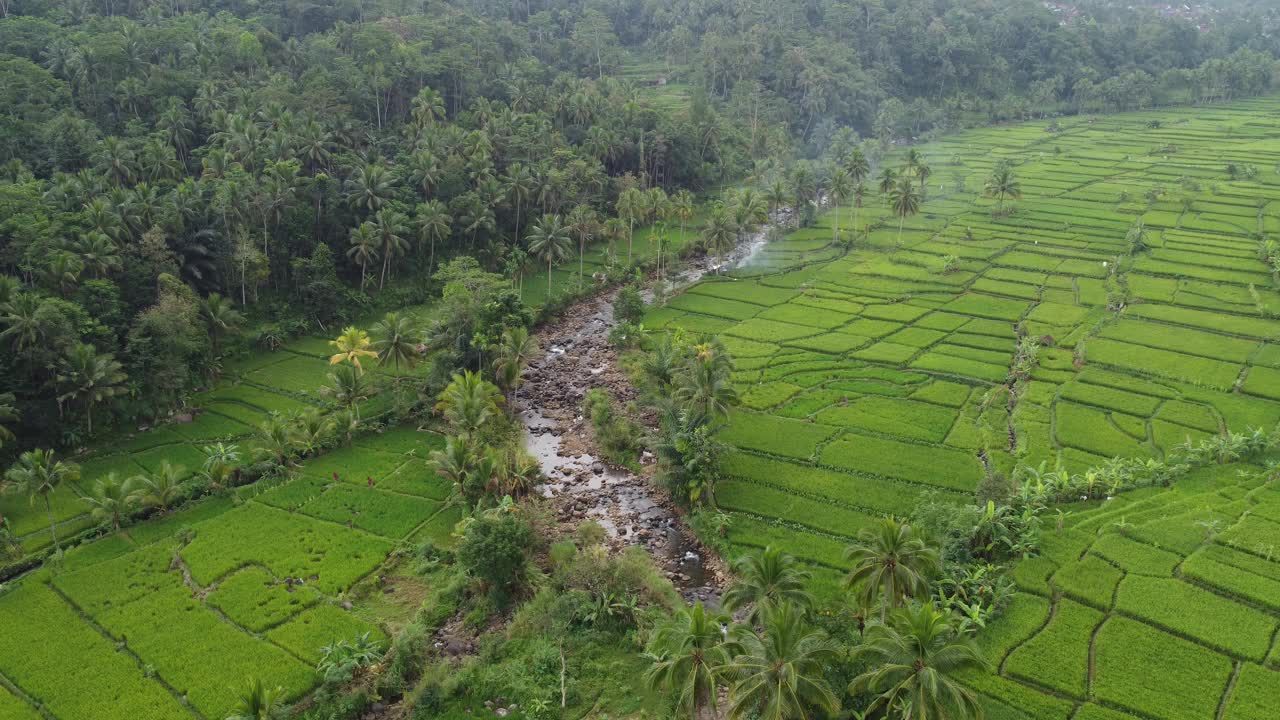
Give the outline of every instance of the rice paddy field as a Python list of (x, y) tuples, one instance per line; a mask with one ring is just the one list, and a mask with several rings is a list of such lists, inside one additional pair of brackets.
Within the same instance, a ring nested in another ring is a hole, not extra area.
[[(400, 427), (357, 438), (352, 445), (306, 461), (287, 481), (242, 486), (233, 497), (214, 498), (75, 547), (62, 559), (21, 577), (0, 595), (0, 718), (104, 719), (225, 718), (247, 678), (254, 677), (298, 700), (319, 684), (315, 668), (322, 646), (366, 632), (384, 638), (385, 608), (342, 607), (354, 585), (370, 583), (395, 548), (430, 543), (447, 549), (462, 509), (451, 503), (452, 487), (429, 468), (428, 455), (445, 444), (441, 435)], [(260, 352), (226, 363), (219, 383), (189, 399), (192, 419), (119, 434), (70, 459), (81, 465), (81, 480), (61, 485), (49, 498), (59, 538), (73, 544), (98, 525), (86, 500), (95, 481), (113, 472), (122, 478), (157, 470), (166, 461), (188, 478), (201, 470), (209, 444), (235, 444), (246, 462), (252, 457), (259, 426), (273, 413), (287, 414), (322, 406), (331, 350), (326, 337), (301, 337), (275, 352)], [(46, 508), (18, 495), (0, 495), (0, 514), (8, 519), (25, 555), (52, 549)], [(652, 261), (659, 247), (656, 228), (637, 226), (631, 245), (612, 248), (618, 260)], [(548, 269), (534, 267), (517, 282), (527, 305), (539, 307), (548, 300)], [(670, 253), (696, 240), (699, 212), (683, 227), (672, 221), (662, 237)], [(580, 266), (577, 258), (551, 269), (551, 297), (577, 286)], [(611, 262), (607, 244), (588, 245), (581, 269), (587, 283)], [(392, 406), (385, 391), (359, 404), (364, 420), (374, 420)], [(376, 375), (418, 372), (370, 365), (367, 372)], [(426, 319), (431, 305), (403, 309)]]
[[(1222, 432), (1275, 427), (1280, 414), (1280, 291), (1257, 246), (1280, 229), (1280, 99), (1265, 98), (1225, 105), (1063, 120), (1055, 133), (1046, 121), (961, 133), (918, 148), (932, 171), (922, 209), (902, 229), (878, 196), (869, 194), (857, 220), (858, 242), (847, 254), (833, 242), (835, 213), (766, 246), (753, 264), (728, 276), (707, 280), (650, 313), (646, 325), (720, 334), (735, 357), (741, 404), (720, 436), (730, 450), (717, 501), (732, 518), (727, 539), (736, 550), (776, 545), (809, 563), (833, 590), (845, 566), (843, 551), (869, 519), (910, 513), (921, 498), (970, 503), (985, 466), (1005, 473), (1022, 464), (1083, 472), (1115, 456), (1164, 458), (1179, 445)], [(1020, 592), (1007, 612), (980, 635), (994, 671), (966, 676), (994, 717), (1021, 720), (1237, 720), (1275, 718), (1280, 704), (1280, 485), (1262, 469), (1235, 464), (1199, 470), (1172, 488), (1131, 492), (1100, 504), (1065, 507), (1060, 529), (1049, 521), (1041, 556), (1022, 561), (1013, 571)], [(999, 161), (1012, 163), (1024, 194), (1009, 216), (997, 216), (981, 189)], [(1037, 367), (1016, 403), (999, 391), (1009, 377), (1019, 332), (1041, 340)], [(1149, 249), (1129, 255), (1126, 235), (1142, 222)], [(842, 208), (839, 227), (853, 228), (852, 209)]]
[[(400, 543), (448, 545), (461, 511), (446, 504), (451, 488), (426, 465), (429, 451), (443, 447), (442, 436), (403, 427), (357, 438), (352, 445), (306, 461), (291, 478), (242, 487), (232, 496), (214, 497), (71, 549), (63, 558), (21, 578), (0, 598), (0, 718), (227, 718), (246, 679), (255, 676), (297, 700), (319, 683), (315, 668), (322, 646), (366, 632), (385, 638), (377, 615), (343, 603), (352, 587), (374, 575)], [(322, 340), (305, 338), (278, 352), (254, 357), (228, 369), (228, 378), (191, 404), (202, 409), (191, 423), (171, 424), (122, 438), (81, 459), (82, 481), (55, 494), (54, 510), (63, 539), (94, 524), (82, 495), (92, 480), (113, 471), (124, 477), (155, 468), (164, 461), (183, 466), (186, 476), (199, 469), (205, 455), (199, 448), (215, 441), (235, 442), (247, 456), (253, 445), (252, 430), (273, 411), (288, 412), (318, 403), (315, 391), (329, 372)], [(50, 542), (46, 515), (20, 497), (3, 498), (27, 549), (40, 549)], [(362, 407), (367, 418), (385, 408), (385, 400), (376, 396)]]

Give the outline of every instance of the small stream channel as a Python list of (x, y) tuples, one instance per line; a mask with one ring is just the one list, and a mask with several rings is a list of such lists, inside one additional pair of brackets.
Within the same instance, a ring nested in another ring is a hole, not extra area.
[[(537, 491), (552, 501), (561, 522), (570, 525), (589, 519), (603, 526), (613, 546), (643, 544), (686, 599), (716, 602), (724, 579), (717, 559), (704, 559), (704, 551), (660, 488), (655, 487), (649, 475), (611, 467), (595, 457), (580, 404), (588, 389), (604, 388), (622, 405), (634, 398), (634, 390), (617, 364), (617, 354), (606, 338), (614, 324), (613, 303), (617, 290), (611, 290), (567, 308), (559, 321), (538, 331), (538, 340), (545, 353), (525, 370), (525, 382), (514, 405), (525, 430), (525, 447), (539, 462), (546, 481)], [(727, 254), (721, 264), (713, 256), (696, 260), (671, 279), (674, 290), (685, 288), (713, 272), (721, 272), (750, 264), (767, 243), (770, 230), (788, 218), (778, 216)], [(647, 452), (640, 460), (645, 466), (654, 460)], [(652, 301), (652, 293), (646, 293), (646, 301)]]

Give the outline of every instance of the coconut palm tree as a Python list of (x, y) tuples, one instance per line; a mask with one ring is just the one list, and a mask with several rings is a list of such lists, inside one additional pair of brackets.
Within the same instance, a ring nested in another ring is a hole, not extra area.
[(920, 162), (914, 169), (914, 174), (919, 181), (920, 185), (920, 193), (922, 198), (926, 196), (926, 185), (927, 179), (931, 176), (932, 172), (928, 165)]
[(780, 208), (786, 206), (791, 198), (785, 183), (780, 178), (776, 178), (766, 186), (764, 193), (771, 213), (776, 211)]
[(347, 251), (346, 256), (361, 266), (361, 276), (360, 291), (364, 291), (367, 278), (367, 267), (370, 262), (378, 258), (378, 252), (379, 240), (376, 226), (370, 222), (365, 222), (351, 230), (349, 237), (350, 246)]
[(915, 174), (915, 170), (923, 163), (922, 155), (917, 148), (910, 148), (907, 153), (905, 159), (905, 168), (907, 172), (902, 173), (909, 176)]
[(276, 412), (272, 412), (259, 426), (254, 451), (255, 459), (271, 461), (282, 466), (290, 461), (297, 449), (295, 433), (288, 419)]
[[(518, 398), (518, 390), (522, 380), (522, 373), (539, 351), (539, 347), (535, 339), (530, 336), (527, 328), (520, 326), (503, 330), (499, 343), (493, 349), (493, 370), (499, 386), (505, 393), (511, 393)], [(514, 402), (510, 406), (514, 410)]]
[(244, 320), (244, 315), (234, 308), (233, 302), (217, 293), (212, 293), (201, 303), (201, 313), (209, 333), (214, 357), (219, 355), (221, 340), (223, 336), (238, 332)]
[(138, 501), (138, 490), (136, 477), (120, 479), (115, 472), (111, 472), (106, 477), (95, 480), (89, 496), (85, 498), (91, 508), (91, 515), (94, 520), (110, 525), (112, 530), (118, 532), (123, 520)]
[(337, 352), (329, 357), (329, 365), (335, 365), (346, 362), (354, 365), (360, 373), (364, 373), (361, 363), (361, 357), (378, 357), (378, 353), (370, 348), (371, 341), (366, 331), (349, 325), (336, 339), (328, 342)]
[(515, 216), (513, 243), (517, 243), (520, 231), (522, 209), (531, 203), (536, 187), (536, 183), (532, 172), (520, 162), (510, 164), (504, 179), (505, 189), (508, 199), (514, 206)]
[(878, 180), (878, 188), (887, 205), (892, 190), (898, 185), (898, 177), (896, 171), (888, 167), (883, 167)]
[(415, 124), (420, 129), (433, 126), (445, 118), (446, 112), (443, 98), (439, 92), (428, 86), (420, 90), (411, 103), (411, 114)]
[(846, 156), (844, 163), (844, 168), (852, 180), (855, 184), (863, 182), (870, 175), (870, 164), (867, 157), (860, 147), (853, 147)]
[(213, 488), (222, 488), (229, 478), (238, 472), (238, 468), (241, 458), (241, 454), (237, 445), (219, 442), (212, 445), (203, 447), (202, 452), (206, 455), (202, 468), (203, 473)]
[(324, 396), (332, 398), (343, 407), (353, 412), (356, 420), (360, 420), (359, 404), (372, 396), (372, 389), (363, 381), (363, 375), (350, 365), (339, 365), (333, 372), (328, 374), (329, 385), (321, 388), (321, 392)]
[(835, 208), (834, 219), (834, 230), (833, 239), (839, 241), (839, 223), (840, 209), (843, 204), (852, 194), (852, 180), (846, 171), (838, 167), (832, 174), (828, 182), (827, 190), (831, 201)]
[(166, 511), (181, 498), (184, 492), (184, 486), (181, 478), (184, 468), (180, 465), (174, 465), (164, 459), (155, 473), (138, 476), (138, 494), (139, 502), (148, 507), (158, 509), (162, 512)]
[(642, 219), (648, 204), (645, 193), (637, 188), (629, 188), (621, 192), (615, 204), (615, 210), (620, 218), (627, 222), (628, 232), (628, 248), (627, 263), (630, 264), (632, 259), (632, 238), (636, 221)]
[[(13, 393), (0, 393), (0, 422), (8, 423), (16, 421), (20, 418), (16, 405), (16, 400)], [(0, 447), (3, 447), (4, 443), (13, 440), (15, 437), (11, 430), (0, 424)]]
[(94, 279), (101, 278), (122, 268), (122, 262), (114, 241), (104, 233), (96, 231), (91, 231), (82, 236), (73, 244), (72, 248), (77, 258), (86, 272)]
[(356, 167), (347, 182), (347, 194), (348, 200), (354, 209), (373, 213), (380, 209), (393, 194), (395, 181), (390, 170), (385, 166), (374, 162)]
[(51, 536), (55, 550), (59, 548), (55, 520), (51, 505), (50, 495), (65, 482), (76, 482), (80, 476), (80, 469), (77, 464), (56, 460), (53, 450), (41, 449), (22, 452), (15, 464), (5, 472), (5, 492), (26, 495), (33, 505), (37, 496), (44, 501), (49, 520)]
[(374, 324), (371, 331), (372, 343), (371, 347), (376, 352), (380, 366), (391, 362), (398, 371), (402, 362), (411, 368), (418, 359), (417, 346), (422, 334), (414, 316), (391, 311), (385, 315), (383, 319)]
[(891, 192), (891, 206), (894, 212), (899, 218), (899, 224), (897, 242), (900, 246), (905, 219), (919, 211), (920, 205), (920, 197), (909, 177), (903, 176)]
[(817, 180), (806, 165), (797, 165), (792, 171), (790, 181), (792, 194), (794, 198), (794, 206), (800, 222), (804, 223), (811, 219), (814, 207), (813, 203), (818, 199), (818, 189)]
[(470, 442), (467, 437), (446, 437), (446, 445), (444, 449), (430, 453), (430, 466), (438, 476), (453, 484), (455, 495), (466, 498), (466, 488), (470, 485), (469, 480), (479, 464), (480, 456), (475, 443)]
[(723, 265), (724, 250), (732, 246), (737, 234), (736, 227), (730, 210), (722, 203), (716, 203), (711, 209), (701, 232), (701, 238), (704, 245), (718, 256), (717, 266)]
[(272, 689), (265, 687), (260, 678), (255, 678), (248, 681), (246, 689), (240, 694), (234, 714), (230, 716), (225, 720), (273, 720), (281, 715), (284, 709), (284, 690), (279, 687)]
[(598, 226), (598, 220), (595, 210), (588, 205), (581, 204), (574, 207), (567, 217), (567, 229), (578, 238), (579, 258), (579, 286), (583, 284), (584, 266), (585, 246), (588, 240), (596, 230)]
[(982, 717), (982, 709), (973, 692), (953, 678), (960, 669), (972, 667), (984, 668), (986, 664), (973, 641), (956, 633), (947, 616), (928, 603), (916, 609), (906, 608), (894, 612), (891, 624), (871, 623), (862, 644), (855, 649), (856, 657), (869, 660), (873, 668), (855, 678), (848, 690), (854, 695), (869, 692), (880, 693), (867, 712), (877, 708), (905, 708), (899, 716), (903, 720), (965, 720)]
[[(303, 456), (311, 454), (323, 448), (331, 436), (335, 426), (329, 415), (325, 414), (320, 408), (312, 408), (294, 413), (290, 422), (290, 427), (294, 444)], [(337, 374), (341, 374), (344, 369), (351, 370), (350, 366), (342, 366), (337, 370)], [(357, 401), (352, 401), (352, 406), (346, 406), (348, 411)], [(353, 373), (353, 377), (360, 378)], [(360, 384), (359, 378), (355, 381)]]
[(692, 418), (699, 424), (707, 424), (728, 416), (729, 410), (738, 400), (737, 392), (730, 379), (733, 368), (732, 360), (721, 342), (717, 339), (694, 346), (694, 356), (677, 376), (673, 398), (684, 406)]
[(384, 288), (387, 275), (391, 267), (392, 258), (403, 256), (410, 246), (403, 236), (406, 231), (406, 219), (401, 213), (388, 209), (381, 209), (374, 215), (374, 223), (379, 241), (383, 264), (379, 284), (379, 290)]
[(548, 277), (547, 295), (548, 301), (552, 298), (553, 267), (555, 263), (565, 261), (570, 255), (571, 242), (568, 229), (558, 214), (543, 215), (529, 230), (527, 235), (530, 253), (547, 263)]
[(1126, 235), (1127, 251), (1129, 255), (1135, 255), (1142, 252), (1148, 248), (1148, 233), (1142, 220), (1138, 220), (1129, 230)]
[(461, 374), (453, 374), (450, 384), (439, 394), (436, 410), (443, 414), (455, 434), (470, 437), (474, 435), (497, 411), (501, 396), (499, 389), (494, 385), (483, 378), (479, 373), (465, 371)]
[(769, 546), (762, 550), (742, 557), (734, 566), (737, 579), (723, 597), (722, 602), (726, 610), (733, 612), (743, 608), (752, 607), (746, 621), (754, 625), (759, 623), (770, 608), (786, 603), (794, 604), (804, 609), (811, 608), (814, 599), (805, 586), (812, 576), (795, 558), (775, 547)]
[(731, 681), (729, 716), (734, 719), (752, 717), (761, 720), (806, 720), (811, 717), (810, 708), (818, 708), (832, 716), (839, 710), (839, 701), (825, 679), (825, 670), (838, 657), (839, 647), (820, 631), (811, 628), (805, 620), (801, 609), (789, 604), (782, 604), (766, 613), (761, 631), (744, 626), (737, 628), (732, 641), (733, 657), (724, 668), (724, 676)]
[(646, 657), (651, 664), (645, 678), (652, 691), (669, 693), (677, 715), (697, 720), (714, 716), (718, 698), (718, 673), (730, 661), (723, 629), (731, 620), (725, 615), (708, 612), (700, 601), (690, 608), (681, 608), (670, 621), (655, 632), (646, 649)]
[(852, 204), (854, 211), (854, 215), (852, 220), (854, 232), (856, 236), (857, 230), (859, 211), (863, 206), (867, 190), (865, 183), (858, 181), (853, 186), (851, 190)]
[[(680, 232), (681, 242), (684, 242), (684, 235), (687, 222), (691, 219), (695, 211), (695, 199), (692, 193), (686, 189), (682, 189), (672, 196), (672, 213), (680, 222)], [(767, 196), (765, 202), (769, 202)]]
[(99, 354), (95, 346), (78, 343), (62, 361), (56, 379), (58, 386), (64, 391), (57, 396), (58, 403), (70, 401), (83, 404), (89, 435), (93, 433), (92, 418), (93, 408), (100, 403), (127, 392), (124, 384), (127, 378), (122, 365), (109, 353)]
[(867, 600), (881, 594), (881, 622), (885, 619), (888, 609), (899, 607), (905, 597), (920, 597), (927, 593), (928, 578), (940, 569), (940, 559), (937, 549), (929, 545), (907, 524), (890, 517), (884, 519), (860, 531), (856, 543), (847, 549), (846, 557), (853, 565), (845, 580), (845, 586), (861, 594)]
[(417, 204), (414, 221), (416, 226), (420, 243), (428, 243), (430, 247), (430, 253), (428, 267), (428, 273), (433, 272), (436, 244), (448, 238), (453, 220), (449, 214), (446, 207), (441, 201), (433, 199), (425, 203)]
[(984, 184), (984, 196), (997, 199), (997, 214), (1004, 215), (1003, 207), (1006, 199), (1020, 199), (1022, 195), (1020, 182), (1007, 162), (1001, 162), (995, 168)]

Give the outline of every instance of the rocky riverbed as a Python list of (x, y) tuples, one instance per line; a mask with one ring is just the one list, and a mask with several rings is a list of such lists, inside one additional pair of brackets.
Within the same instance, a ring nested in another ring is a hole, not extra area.
[[(591, 426), (581, 413), (582, 399), (588, 390), (599, 388), (608, 392), (620, 407), (635, 399), (636, 393), (618, 363), (618, 354), (607, 338), (614, 324), (613, 303), (618, 291), (611, 288), (568, 308), (558, 320), (541, 328), (536, 335), (543, 354), (528, 366), (515, 407), (526, 431), (526, 449), (538, 459), (547, 481), (538, 490), (550, 500), (566, 529), (586, 520), (594, 520), (606, 530), (612, 548), (642, 544), (687, 600), (715, 601), (729, 576), (723, 562), (699, 543), (664, 490), (654, 484), (654, 459), (646, 453), (641, 459), (641, 473), (610, 466), (598, 459)], [(686, 287), (710, 272), (740, 266), (755, 256), (767, 241), (767, 228), (750, 236), (721, 262), (712, 257), (694, 260), (672, 281), (675, 287)]]

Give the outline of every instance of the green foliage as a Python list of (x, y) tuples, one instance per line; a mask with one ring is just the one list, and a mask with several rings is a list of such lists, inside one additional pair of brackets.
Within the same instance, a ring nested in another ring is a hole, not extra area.
[(517, 514), (502, 513), (496, 517), (482, 514), (469, 524), (457, 549), (457, 556), (461, 566), (481, 583), (495, 601), (504, 604), (523, 588), (525, 580), (525, 567), (533, 538), (533, 531), (529, 524)]
[(635, 464), (641, 445), (642, 431), (638, 425), (615, 407), (613, 400), (605, 390), (591, 389), (586, 392), (583, 399), (583, 415), (590, 420), (596, 441), (603, 452), (604, 459), (616, 465), (629, 466)]

